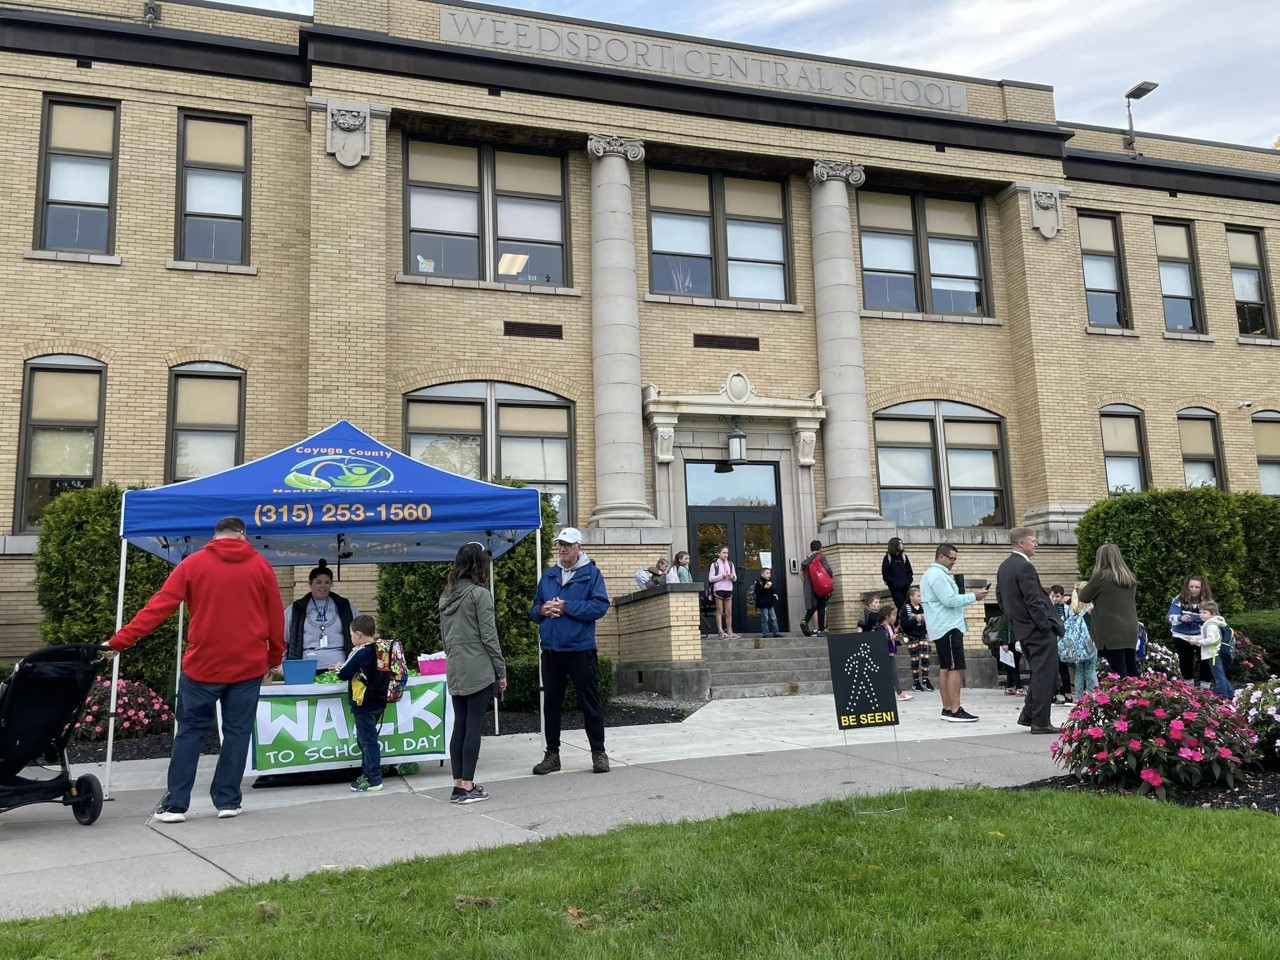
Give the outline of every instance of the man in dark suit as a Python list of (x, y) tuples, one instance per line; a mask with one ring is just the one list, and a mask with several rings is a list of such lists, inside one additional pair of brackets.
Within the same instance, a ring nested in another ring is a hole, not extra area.
[(1025, 703), (1017, 722), (1030, 727), (1033, 734), (1058, 734), (1059, 728), (1051, 723), (1050, 712), (1058, 678), (1057, 640), (1063, 633), (1064, 627), (1050, 605), (1037, 572), (1031, 561), (1038, 547), (1037, 534), (1029, 528), (1019, 527), (1010, 532), (1012, 552), (1002, 563), (997, 574), (998, 598), (1006, 619), (1012, 641), (1021, 643), (1023, 653), (1030, 659), (1031, 676)]

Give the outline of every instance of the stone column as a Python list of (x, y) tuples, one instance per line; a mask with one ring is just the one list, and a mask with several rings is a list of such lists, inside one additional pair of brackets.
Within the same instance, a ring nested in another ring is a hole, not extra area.
[(864, 167), (845, 161), (817, 160), (808, 178), (811, 188), (811, 218), (819, 381), (828, 414), (822, 429), (827, 502), (821, 528), (824, 532), (837, 527), (883, 523), (876, 509), (872, 487), (865, 375), (848, 189), (865, 183)]
[(643, 141), (593, 135), (588, 138), (587, 151), (591, 159), (591, 235), (592, 341), (595, 409), (596, 505), (589, 523), (593, 526), (634, 526), (643, 521), (656, 522), (645, 496), (644, 429), (642, 413), (640, 347), (636, 264), (630, 164), (644, 161)]

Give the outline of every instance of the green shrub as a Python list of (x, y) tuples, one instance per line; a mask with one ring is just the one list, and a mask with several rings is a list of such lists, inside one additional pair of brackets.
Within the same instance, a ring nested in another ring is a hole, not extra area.
[(6, 680), (12, 675), (15, 664), (0, 664), (0, 682), (4, 682)]
[(1138, 579), (1137, 597), (1138, 615), (1152, 637), (1168, 637), (1169, 630), (1166, 618), (1170, 599), (1179, 592), (1186, 575), (1202, 575), (1208, 578), (1213, 596), (1229, 619), (1244, 608), (1237, 573), (1245, 568), (1245, 539), (1234, 496), (1209, 487), (1190, 490), (1158, 490), (1127, 494), (1099, 501), (1086, 511), (1077, 528), (1078, 544), (1077, 557), (1083, 578), (1091, 574), (1098, 546), (1108, 541), (1117, 544)]
[(1263, 764), (1275, 768), (1280, 766), (1280, 680), (1272, 676), (1268, 681), (1251, 684), (1240, 689), (1236, 694), (1235, 707), (1258, 736), (1257, 749)]
[(1237, 572), (1244, 603), (1244, 610), (1264, 610), (1280, 606), (1280, 499), (1258, 493), (1241, 493), (1232, 495), (1243, 530), (1246, 553), (1245, 564)]
[(1280, 608), (1269, 610), (1258, 610), (1229, 617), (1229, 624), (1235, 632), (1245, 635), (1261, 648), (1270, 663), (1280, 668)]
[[(534, 710), (538, 709), (538, 654), (528, 654), (507, 659), (508, 688), (504, 696), (503, 704), (513, 709)], [(600, 656), (598, 660), (598, 682), (602, 704), (608, 704), (615, 692), (613, 664), (609, 657)], [(570, 683), (564, 708), (567, 712), (581, 710), (575, 691)]]
[[(39, 627), (41, 638), (48, 644), (75, 642), (103, 644), (114, 634), (119, 571), (121, 489), (112, 482), (99, 487), (64, 493), (51, 502), (43, 515), (39, 540), (34, 560), (36, 594), (45, 616)], [(167, 701), (172, 699), (175, 684), (177, 615), (173, 615), (149, 637), (140, 641), (120, 658), (121, 675), (141, 681)], [(172, 570), (172, 565), (135, 547), (128, 548), (124, 619), (127, 623), (159, 588)]]
[(1232, 683), (1247, 684), (1264, 682), (1272, 675), (1267, 655), (1259, 645), (1243, 633), (1236, 631), (1234, 635), (1235, 651), (1234, 656), (1227, 670), (1227, 680)]
[[(379, 566), (376, 603), (379, 614), (379, 632), (402, 640), (411, 663), (421, 653), (438, 652), (441, 648), (438, 601), (444, 590), (450, 563), (392, 563)], [(494, 562), (495, 620), (504, 655), (509, 659), (538, 650), (537, 626), (529, 617), (540, 571), (536, 569), (536, 542), (532, 534)], [(555, 509), (546, 498), (541, 498), (543, 554), (544, 562), (553, 556), (552, 539), (557, 521)], [(525, 486), (520, 481), (503, 478), (492, 482), (515, 487)]]

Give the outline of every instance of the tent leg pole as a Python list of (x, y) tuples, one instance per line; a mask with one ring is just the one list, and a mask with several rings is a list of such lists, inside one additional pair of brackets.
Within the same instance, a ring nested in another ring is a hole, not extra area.
[[(119, 670), (119, 654), (112, 659), (112, 678), (109, 696), (107, 753), (104, 780), (104, 799), (111, 799), (111, 779)], [(122, 536), (121, 545), (115, 627), (117, 632), (123, 627), (124, 598), (128, 542)]]
[[(545, 705), (545, 694), (542, 669), (542, 654), (539, 641), (539, 648), (537, 652), (538, 670), (538, 696), (540, 732), (544, 749), (546, 744)], [(540, 527), (535, 533), (535, 552), (536, 558), (535, 581), (535, 598), (541, 578), (543, 566), (541, 535)]]
[(185, 603), (179, 604), (178, 617), (177, 644), (175, 674), (175, 683), (173, 704), (174, 713), (173, 718), (173, 737), (176, 742), (178, 730), (177, 712), (180, 682), (182, 671), (182, 652), (184, 633), (184, 625)]
[[(489, 550), (489, 582), (491, 597), (496, 599), (496, 586), (494, 578), (494, 562), (491, 549)], [(495, 697), (493, 701), (494, 717), (494, 732), (495, 736), (500, 735), (499, 704), (499, 700)]]

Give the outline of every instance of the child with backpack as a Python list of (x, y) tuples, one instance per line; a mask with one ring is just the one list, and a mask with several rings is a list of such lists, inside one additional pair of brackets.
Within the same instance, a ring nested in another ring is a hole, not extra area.
[(1091, 616), (1092, 604), (1083, 603), (1079, 597), (1080, 590), (1087, 585), (1084, 580), (1075, 584), (1067, 609), (1064, 635), (1058, 642), (1063, 662), (1073, 663), (1075, 670), (1074, 692), (1076, 700), (1098, 687), (1097, 669), (1098, 655), (1091, 634), (1092, 620)]
[(754, 602), (760, 613), (761, 625), (761, 637), (780, 637), (776, 608), (778, 597), (776, 586), (772, 578), (771, 568), (763, 568), (760, 577), (752, 587)]
[[(382, 791), (382, 776), (379, 731), (390, 694), (399, 700), (399, 691), (393, 691), (393, 685), (397, 683), (402, 691), (405, 678), (397, 678), (389, 662), (385, 670), (379, 663), (379, 645), (387, 647), (384, 658), (390, 658), (390, 644), (399, 649), (398, 641), (376, 641), (376, 623), (370, 615), (360, 615), (352, 619), (350, 629), (353, 650), (338, 671), (339, 679), (348, 681), (348, 695), (355, 726), (356, 740), (361, 752), (362, 773), (350, 787), (354, 792), (373, 793)], [(400, 669), (405, 670), (402, 650), (398, 661)]]
[[(823, 543), (816, 539), (809, 544), (811, 553), (801, 564), (802, 569), (806, 610), (801, 622), (802, 633), (806, 636), (826, 636), (826, 610), (831, 596), (834, 591), (834, 582), (831, 567), (821, 552)], [(817, 630), (812, 629), (809, 622), (817, 614)]]
[(878, 594), (873, 594), (866, 599), (859, 622), (859, 626), (863, 632), (870, 632), (876, 630), (881, 621), (879, 617), (882, 600)]
[(875, 635), (884, 637), (888, 647), (890, 662), (890, 672), (892, 677), (896, 699), (900, 701), (912, 700), (913, 696), (902, 690), (898, 672), (896, 656), (898, 647), (897, 638), (897, 609), (891, 604), (878, 607), (876, 615), (876, 625), (872, 631)]
[(1214, 692), (1229, 701), (1234, 699), (1234, 689), (1226, 677), (1228, 642), (1234, 649), (1234, 634), (1221, 615), (1215, 601), (1207, 600), (1200, 604), (1202, 620), (1199, 639), (1189, 636), (1185, 638), (1188, 642), (1199, 646), (1201, 659), (1209, 661), (1213, 683)]
[(911, 587), (907, 593), (907, 603), (903, 608), (901, 614), (902, 632), (905, 636), (910, 658), (913, 689), (917, 691), (932, 691), (934, 688), (929, 679), (929, 646), (925, 616), (918, 587)]

